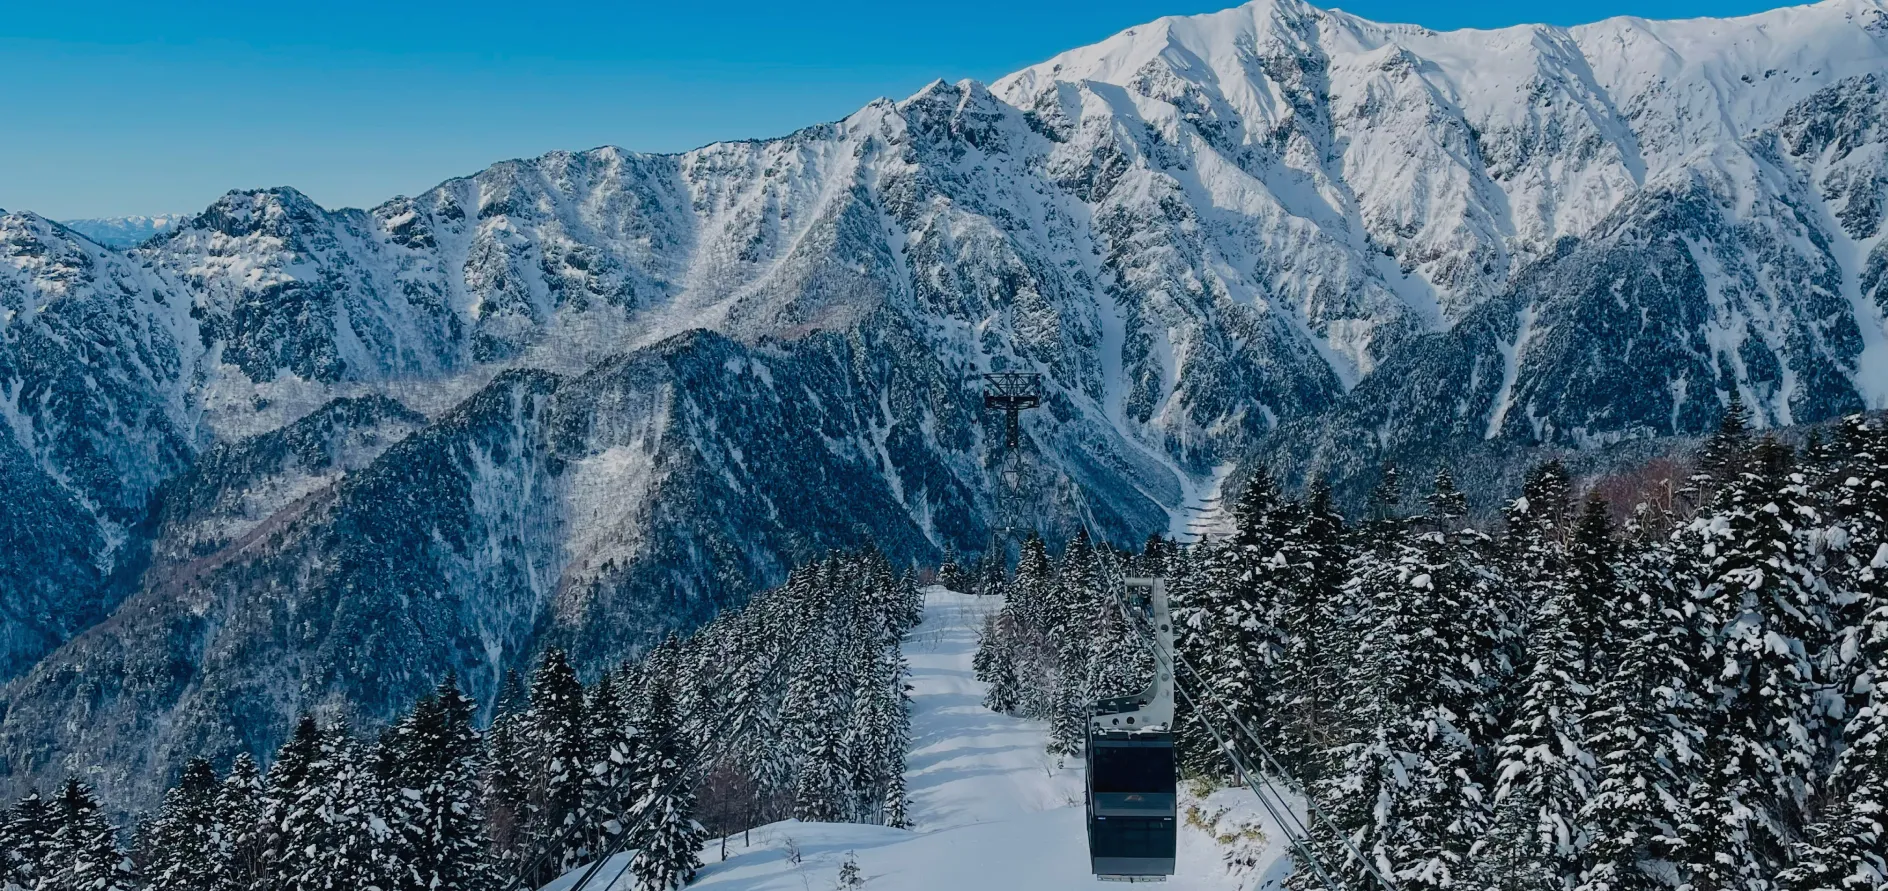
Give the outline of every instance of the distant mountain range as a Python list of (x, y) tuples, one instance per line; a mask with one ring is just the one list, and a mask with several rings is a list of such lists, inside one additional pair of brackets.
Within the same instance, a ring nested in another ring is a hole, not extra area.
[(190, 216), (186, 214), (169, 214), (153, 216), (134, 215), (118, 217), (87, 219), (63, 220), (61, 224), (95, 242), (108, 247), (126, 249), (140, 244), (156, 235), (173, 229)]
[(510, 162), (368, 210), (325, 210), (290, 188), (232, 193), (125, 252), (27, 212), (0, 217), (0, 795), (82, 770), (122, 802), (146, 803), (182, 753), (268, 751), (298, 710), (383, 719), (452, 668), (486, 701), (504, 670), (557, 642), (594, 668), (695, 623), (822, 550), (874, 541), (900, 564), (983, 547), (991, 508), (986, 461), (999, 430), (981, 408), (975, 374), (1000, 367), (1041, 371), (1049, 396), (1024, 424), (1048, 480), (1043, 509), (1053, 536), (1080, 526), (1122, 543), (1174, 528), (1244, 462), (1266, 461), (1290, 484), (1326, 472), (1353, 498), (1389, 459), (1416, 469), (1466, 461), (1491, 481), (1539, 449), (1586, 449), (1707, 430), (1736, 392), (1764, 425), (1808, 422), (1887, 403), (1888, 0), (1837, 0), (1742, 18), (1445, 32), (1371, 22), (1289, 0), (1262, 0), (1224, 13), (1158, 20), (986, 85), (943, 82), (785, 137), (655, 156), (608, 148)]

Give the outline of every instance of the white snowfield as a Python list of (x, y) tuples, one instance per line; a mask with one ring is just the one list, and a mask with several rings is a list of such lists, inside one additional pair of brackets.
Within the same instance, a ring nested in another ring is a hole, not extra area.
[[(775, 823), (752, 831), (748, 848), (737, 835), (729, 840), (729, 860), (719, 862), (719, 840), (703, 849), (705, 868), (691, 888), (718, 891), (823, 891), (836, 888), (840, 865), (853, 855), (871, 891), (950, 891), (996, 889), (1047, 891), (1128, 887), (1096, 880), (1088, 871), (1080, 759), (1060, 767), (1044, 751), (1044, 725), (992, 713), (982, 707), (983, 685), (975, 680), (971, 665), (982, 616), (1002, 603), (936, 588), (928, 590), (924, 621), (906, 640), (913, 689), (913, 744), (907, 771), (915, 828), (909, 831), (851, 824)], [(1223, 847), (1202, 831), (1183, 826), (1179, 846), (1179, 874), (1160, 887), (1177, 891), (1256, 891), (1276, 887), (1291, 868), (1283, 836), (1268, 822), (1255, 866), (1234, 876), (1223, 866)], [(1222, 790), (1200, 805), (1212, 811), (1227, 806), (1240, 815), (1257, 810), (1249, 792)], [(605, 891), (601, 885), (627, 861), (624, 854), (600, 873), (588, 891)], [(571, 891), (581, 871), (546, 885), (541, 891)], [(626, 875), (607, 891), (634, 891), (634, 881)]]

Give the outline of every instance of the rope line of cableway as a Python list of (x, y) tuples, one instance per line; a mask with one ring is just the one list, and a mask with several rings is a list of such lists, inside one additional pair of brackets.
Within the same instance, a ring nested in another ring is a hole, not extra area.
[[(1229, 742), (1200, 707), (1196, 699), (1179, 683), (1178, 671), (1174, 671), (1172, 682), (1176, 692), (1183, 698), (1212, 735), (1217, 746), (1232, 762), (1239, 779), (1255, 796), (1263, 808), (1285, 834), (1293, 847), (1317, 875), (1328, 891), (1345, 891), (1324, 868), (1308, 844), (1308, 833), (1292, 831), (1284, 816), (1292, 814), (1288, 803), (1262, 775), (1249, 769), (1237, 748)], [(1118, 594), (1112, 597), (1124, 620), (1158, 663), (1157, 642)], [(1277, 805), (1258, 787), (1263, 783), (1277, 799)], [(1172, 655), (1177, 666), (1180, 655), (1176, 646)], [(1193, 672), (1196, 681), (1200, 680), (1198, 672)]]
[[(1340, 840), (1351, 856), (1388, 891), (1397, 891), (1396, 885), (1367, 858), (1348, 835), (1342, 832), (1312, 798), (1310, 790), (1292, 777), (1270, 752), (1257, 735), (1236, 713), (1214, 697), (1198, 671), (1176, 649), (1175, 662), (1185, 668), (1207, 691), (1207, 696), (1242, 733), (1276, 774), (1301, 790), (1308, 810), (1335, 837)], [(1308, 837), (1310, 829), (1292, 813), (1293, 820)]]
[[(1176, 690), (1186, 701), (1233, 764), (1242, 781), (1254, 795), (1329, 891), (1343, 891), (1309, 846), (1310, 830), (1289, 806), (1289, 802), (1264, 772), (1251, 770), (1239, 751), (1199, 705), (1198, 700), (1179, 683), (1179, 674), (1176, 670), (1173, 682)], [(1172, 654), (1173, 663), (1189, 673), (1209, 701), (1238, 727), (1277, 774), (1302, 788), (1278, 762), (1237, 714), (1220, 701), (1199, 672), (1176, 646)], [(1351, 856), (1387, 891), (1397, 891), (1396, 885), (1375, 866), (1311, 799), (1309, 790), (1305, 790), (1305, 805), (1343, 844)], [(1157, 646), (1150, 633), (1136, 618), (1119, 595), (1115, 594), (1113, 599), (1124, 620), (1135, 631), (1142, 645), (1152, 652)], [(1260, 784), (1271, 792), (1277, 806), (1259, 789)]]

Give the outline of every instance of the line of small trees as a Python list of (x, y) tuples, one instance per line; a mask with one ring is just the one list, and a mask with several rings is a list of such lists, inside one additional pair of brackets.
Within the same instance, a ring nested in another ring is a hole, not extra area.
[(16, 891), (490, 891), (512, 885), (532, 889), (611, 850), (634, 851), (627, 868), (640, 890), (667, 891), (693, 881), (705, 839), (790, 815), (809, 820), (907, 823), (903, 774), (910, 725), (899, 640), (918, 620), (922, 601), (912, 580), (895, 575), (882, 555), (868, 553), (831, 558), (793, 570), (787, 582), (683, 639), (674, 638), (586, 685), (561, 649), (546, 650), (527, 685), (510, 673), (483, 729), (477, 726), (478, 707), (450, 676), (401, 719), (367, 740), (347, 725), (304, 717), (266, 768), (241, 755), (219, 773), (207, 759), (190, 760), (156, 812), (140, 821), (129, 839), (109, 823), (92, 790), (75, 778), (50, 801), (34, 793), (0, 814), (0, 887)]

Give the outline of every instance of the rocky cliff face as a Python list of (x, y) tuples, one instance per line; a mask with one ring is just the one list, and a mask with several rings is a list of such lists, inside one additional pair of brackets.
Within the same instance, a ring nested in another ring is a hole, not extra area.
[(594, 667), (702, 617), (822, 550), (874, 541), (900, 562), (982, 545), (990, 509), (985, 463), (997, 429), (980, 408), (975, 373), (1009, 367), (1043, 372), (1049, 396), (1024, 426), (1049, 484), (1043, 510), (1052, 531), (1083, 525), (1120, 542), (1179, 525), (1172, 515), (1255, 454), (1287, 473), (1366, 482), (1380, 461), (1500, 463), (1535, 447), (1582, 448), (1706, 429), (1734, 391), (1767, 423), (1801, 422), (1888, 403), (1883, 98), (1888, 16), (1881, 0), (1838, 0), (1741, 19), (1444, 33), (1366, 21), (1287, 0), (1265, 0), (1219, 14), (1161, 20), (985, 85), (942, 83), (787, 137), (657, 157), (608, 148), (509, 162), (368, 211), (322, 209), (291, 189), (236, 193), (126, 254), (24, 213), (0, 217), (0, 585), (1, 787), (102, 765), (110, 792), (141, 801), (186, 751), (265, 750), (300, 709), (382, 718), (450, 668), (487, 698), (500, 671), (554, 640)]

